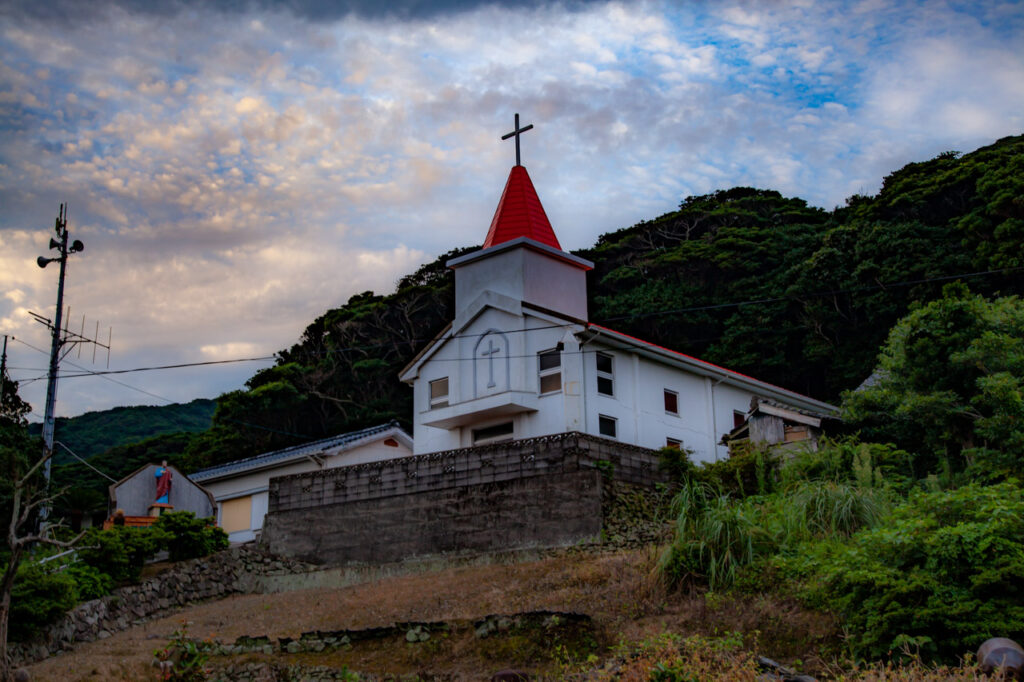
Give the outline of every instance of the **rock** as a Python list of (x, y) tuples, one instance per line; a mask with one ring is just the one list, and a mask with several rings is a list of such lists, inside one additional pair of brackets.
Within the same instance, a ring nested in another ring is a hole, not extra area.
[(1000, 670), (1008, 679), (1024, 679), (1024, 649), (1014, 641), (1006, 638), (991, 638), (983, 643), (979, 648), (977, 655), (978, 665), (984, 673), (989, 674)]

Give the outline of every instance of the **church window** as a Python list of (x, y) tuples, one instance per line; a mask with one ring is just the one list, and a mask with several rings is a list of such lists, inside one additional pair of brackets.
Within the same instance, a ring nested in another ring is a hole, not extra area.
[(429, 400), (431, 409), (448, 406), (449, 402), (449, 386), (448, 377), (429, 382)]
[(513, 422), (507, 422), (496, 425), (473, 430), (472, 432), (474, 445), (479, 445), (507, 441), (513, 440)]
[(599, 433), (604, 436), (615, 438), (617, 433), (617, 421), (615, 418), (604, 415), (599, 415)]
[(666, 413), (677, 415), (679, 414), (678, 403), (678, 393), (667, 389), (664, 389), (664, 405)]
[(599, 394), (614, 396), (613, 368), (613, 355), (598, 352), (596, 356), (597, 380), (597, 389)]
[(552, 393), (561, 391), (561, 365), (560, 350), (554, 349), (538, 353), (539, 367), (539, 381), (541, 394)]

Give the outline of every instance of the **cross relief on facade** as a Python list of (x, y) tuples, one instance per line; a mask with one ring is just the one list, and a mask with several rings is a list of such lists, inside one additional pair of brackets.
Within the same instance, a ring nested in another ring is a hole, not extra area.
[(494, 345), (493, 339), (488, 339), (488, 348), (482, 351), (481, 355), (487, 358), (488, 362), (489, 381), (487, 385), (488, 388), (492, 388), (497, 387), (494, 378), (494, 354), (500, 352), (500, 349)]
[(478, 339), (473, 351), (473, 375), (474, 397), (478, 396), (482, 393), (490, 393), (496, 391), (508, 390), (510, 378), (510, 367), (509, 342), (504, 332), (491, 328)]

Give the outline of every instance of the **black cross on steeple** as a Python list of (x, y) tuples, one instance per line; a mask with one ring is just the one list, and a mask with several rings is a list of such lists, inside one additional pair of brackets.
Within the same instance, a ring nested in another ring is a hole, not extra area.
[(530, 124), (522, 128), (519, 127), (519, 114), (515, 112), (514, 124), (515, 122), (515, 130), (501, 137), (501, 139), (506, 140), (514, 136), (515, 137), (516, 155), (516, 166), (521, 166), (520, 151), (520, 134), (532, 129), (534, 125)]

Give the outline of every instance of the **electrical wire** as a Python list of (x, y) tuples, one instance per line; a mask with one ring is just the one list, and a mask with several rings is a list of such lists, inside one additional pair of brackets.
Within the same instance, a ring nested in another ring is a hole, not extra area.
[(79, 456), (63, 443), (55, 440), (53, 444), (59, 445), (80, 462), (113, 483), (117, 483), (117, 480), (99, 470), (83, 458)]
[[(789, 296), (764, 298), (725, 303), (686, 307), (616, 316), (604, 318), (601, 322), (612, 322), (686, 313), (788, 301), (801, 302), (805, 299), (909, 286), (920, 284), (1008, 273), (1024, 270), (1024, 266), (1008, 268), (868, 285), (853, 288), (824, 290)], [(115, 370), (89, 370), (69, 361), (65, 361), (78, 369), (80, 373), (58, 375), (61, 379), (152, 371), (249, 362), (275, 361), (277, 355), (248, 358), (243, 358), (143, 367)], [(309, 355), (323, 357), (338, 353), (364, 351), (395, 346), (393, 342), (329, 349), (322, 353)], [(562, 323), (512, 330), (503, 330), (505, 334), (530, 332), (556, 328), (570, 328), (577, 325), (570, 323)], [(110, 379), (115, 383), (173, 403), (174, 401)], [(45, 354), (43, 350), (12, 336), (11, 339)], [(460, 338), (484, 337), (491, 331), (474, 334), (462, 334)], [(434, 339), (415, 338), (407, 342), (415, 344), (428, 342)], [(45, 376), (20, 381), (27, 383), (39, 380)], [(449, 361), (463, 361), (473, 358), (454, 358)], [(509, 356), (515, 358), (529, 356)], [(700, 341), (713, 340), (705, 338)], [(578, 351), (582, 353), (594, 351)]]

